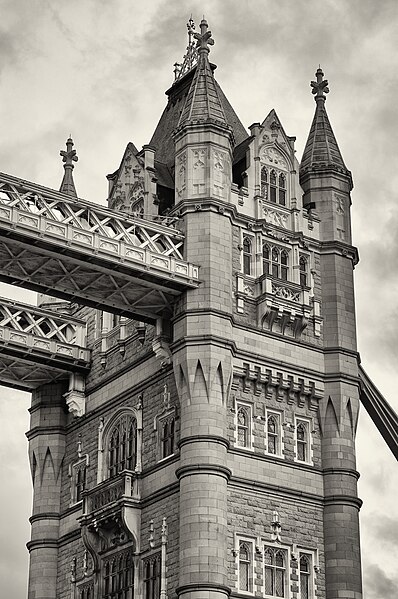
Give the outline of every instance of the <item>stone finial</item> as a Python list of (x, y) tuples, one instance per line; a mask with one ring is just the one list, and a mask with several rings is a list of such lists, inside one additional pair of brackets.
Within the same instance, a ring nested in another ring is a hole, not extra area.
[(312, 89), (312, 94), (315, 95), (315, 101), (318, 101), (320, 99), (325, 100), (325, 94), (329, 93), (328, 83), (328, 79), (323, 80), (324, 74), (320, 66), (315, 73), (316, 81), (311, 81), (310, 85)]
[(72, 197), (77, 197), (76, 189), (74, 184), (73, 177), (72, 173), (74, 168), (73, 162), (77, 162), (78, 158), (75, 150), (73, 149), (74, 143), (70, 135), (66, 142), (66, 151), (61, 149), (60, 154), (62, 158), (64, 165), (64, 176), (60, 187), (60, 191)]
[(73, 168), (73, 162), (77, 162), (78, 161), (78, 157), (76, 153), (76, 150), (73, 149), (74, 143), (71, 137), (71, 136), (67, 139), (66, 144), (67, 151), (61, 150), (60, 153), (60, 157), (61, 155), (64, 163), (64, 167), (68, 166), (72, 166)]
[(208, 31), (208, 25), (207, 21), (203, 18), (200, 24), (200, 28), (201, 32), (200, 33), (194, 32), (193, 36), (197, 41), (196, 45), (199, 53), (205, 52), (209, 53), (210, 49), (209, 46), (214, 44), (214, 40), (212, 37), (211, 31)]

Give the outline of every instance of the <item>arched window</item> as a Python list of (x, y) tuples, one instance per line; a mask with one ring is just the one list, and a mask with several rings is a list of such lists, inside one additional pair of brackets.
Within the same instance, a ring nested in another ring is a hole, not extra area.
[(137, 459), (137, 420), (133, 415), (127, 414), (123, 414), (117, 421), (111, 430), (109, 437), (108, 450), (108, 473), (110, 477), (114, 476), (125, 470), (135, 470)]
[(272, 271), (272, 276), (279, 278), (280, 268), (280, 254), (278, 249), (274, 248), (272, 250), (272, 268), (271, 273)]
[(307, 260), (304, 256), (300, 256), (299, 263), (300, 281), (300, 285), (303, 286), (307, 286), (308, 281), (308, 277)]
[(238, 587), (240, 591), (246, 591), (251, 592), (253, 591), (252, 580), (252, 569), (251, 548), (250, 544), (240, 540), (239, 547), (239, 583)]
[(103, 579), (103, 586), (102, 599), (134, 599), (134, 564), (132, 550), (130, 549), (109, 559), (104, 563), (103, 570), (104, 574)]
[(286, 281), (288, 277), (288, 253), (285, 249), (281, 251), (280, 272), (280, 277), (281, 279)]
[(279, 186), (279, 191), (278, 196), (279, 204), (285, 206), (286, 204), (286, 177), (281, 173), (279, 176), (278, 180)]
[(237, 405), (237, 445), (241, 447), (250, 447), (250, 423), (251, 419), (250, 412), (250, 407), (243, 405)]
[(76, 487), (75, 491), (76, 495), (76, 502), (78, 502), (82, 500), (82, 494), (85, 489), (86, 485), (86, 473), (87, 469), (85, 463), (84, 465), (82, 464), (81, 466), (77, 468), (76, 473)]
[(265, 595), (272, 597), (286, 597), (286, 591), (287, 587), (286, 578), (286, 568), (287, 556), (285, 550), (270, 547), (266, 547), (264, 553), (264, 577)]
[(267, 415), (267, 449), (268, 453), (276, 455), (280, 455), (280, 420), (277, 414), (272, 413)]
[(266, 200), (268, 196), (268, 175), (266, 167), (262, 167), (261, 172), (261, 194)]
[(277, 199), (277, 176), (274, 170), (272, 170), (270, 174), (270, 198), (269, 198), (271, 202), (276, 203)]
[(162, 459), (174, 453), (174, 442), (175, 426), (175, 422), (174, 418), (169, 418), (161, 424), (161, 453)]
[(300, 554), (299, 570), (300, 588), (300, 599), (310, 599), (310, 595), (311, 567), (311, 560), (309, 555), (305, 554)]
[(308, 462), (309, 447), (308, 446), (308, 422), (301, 420), (297, 420), (296, 425), (296, 452), (298, 461)]
[(270, 264), (270, 247), (266, 244), (264, 244), (262, 253), (263, 255), (263, 274), (268, 275), (269, 275), (271, 271)]
[(250, 275), (251, 273), (252, 248), (252, 243), (250, 238), (249, 237), (245, 236), (243, 240), (243, 273), (246, 274)]
[(144, 599), (159, 599), (160, 595), (160, 554), (149, 557), (144, 560), (143, 568), (144, 574)]

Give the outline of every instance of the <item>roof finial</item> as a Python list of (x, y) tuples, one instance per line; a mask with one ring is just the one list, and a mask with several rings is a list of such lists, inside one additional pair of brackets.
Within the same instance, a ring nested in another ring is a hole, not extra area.
[(64, 165), (64, 176), (60, 187), (60, 191), (74, 197), (77, 197), (76, 189), (74, 184), (72, 172), (74, 168), (73, 162), (77, 162), (78, 158), (76, 152), (77, 151), (73, 149), (74, 143), (70, 134), (66, 142), (66, 151), (61, 149), (60, 154), (62, 158)]
[(194, 37), (197, 41), (196, 46), (200, 54), (204, 53), (208, 54), (210, 50), (209, 45), (214, 45), (214, 41), (212, 37), (211, 31), (208, 31), (208, 25), (207, 21), (203, 18), (200, 24), (201, 33), (194, 33)]
[(311, 81), (310, 85), (312, 88), (312, 94), (315, 95), (315, 101), (321, 100), (324, 101), (326, 100), (325, 94), (329, 93), (328, 80), (323, 80), (324, 74), (319, 64), (319, 67), (315, 73), (316, 81)]
[(188, 43), (185, 56), (184, 54), (182, 63), (174, 62), (174, 69), (175, 81), (181, 78), (194, 67), (197, 62), (198, 58), (198, 54), (195, 43), (194, 39), (194, 35), (195, 25), (191, 15), (187, 23), (188, 37)]

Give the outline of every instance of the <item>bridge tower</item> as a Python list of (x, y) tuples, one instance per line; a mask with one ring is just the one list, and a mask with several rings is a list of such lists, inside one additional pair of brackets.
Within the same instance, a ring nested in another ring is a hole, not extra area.
[[(217, 82), (209, 55), (213, 39), (204, 18), (198, 31), (191, 19), (188, 24), (188, 47), (182, 63), (175, 65), (175, 80), (167, 93), (167, 104), (149, 143), (139, 151), (130, 141), (117, 170), (108, 175), (108, 209), (77, 198), (72, 165), (77, 158), (70, 138), (63, 156), (65, 175), (59, 192), (7, 175), (0, 175), (0, 280), (39, 291), (40, 308), (0, 300), (0, 382), (32, 391), (30, 455), (34, 491), (28, 599), (220, 599), (246, 597), (308, 599), (361, 599), (361, 587), (355, 435), (360, 397), (371, 406), (380, 430), (396, 416), (383, 417), (382, 399), (359, 365), (356, 343), (353, 269), (359, 258), (351, 240), (350, 212), (352, 183), (325, 110), (327, 83), (320, 68), (311, 84), (317, 107), (301, 163), (295, 158), (295, 138), (286, 133), (275, 109), (246, 131)], [(388, 432), (391, 447), (397, 447), (397, 422)]]

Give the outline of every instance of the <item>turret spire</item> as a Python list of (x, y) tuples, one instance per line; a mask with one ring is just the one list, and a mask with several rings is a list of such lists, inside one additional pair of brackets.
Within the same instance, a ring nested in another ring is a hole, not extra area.
[(315, 73), (316, 80), (310, 83), (316, 104), (316, 110), (302, 158), (300, 169), (301, 173), (314, 169), (323, 169), (328, 168), (337, 171), (349, 173), (345, 165), (325, 109), (326, 94), (329, 93), (328, 83), (320, 66)]
[(208, 29), (208, 23), (204, 18), (200, 24), (200, 33), (194, 32), (193, 37), (196, 41), (196, 47), (198, 54), (198, 64), (187, 97), (180, 119), (179, 126), (189, 121), (199, 122), (212, 121), (223, 125), (227, 124), (225, 115), (221, 100), (214, 79), (213, 70), (208, 57), (210, 50), (209, 46), (213, 45), (214, 41), (211, 33)]
[(64, 165), (64, 174), (62, 182), (60, 187), (60, 191), (72, 197), (77, 197), (76, 189), (73, 178), (73, 171), (74, 167), (73, 162), (77, 162), (78, 158), (75, 150), (73, 149), (74, 143), (70, 135), (66, 142), (66, 151), (61, 149), (60, 154), (62, 158)]

